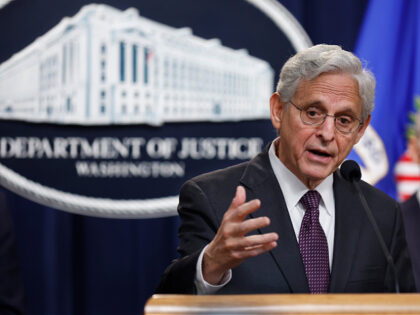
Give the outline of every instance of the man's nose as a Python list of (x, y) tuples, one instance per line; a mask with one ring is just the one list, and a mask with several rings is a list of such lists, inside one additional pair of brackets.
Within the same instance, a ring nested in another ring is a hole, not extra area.
[(318, 134), (326, 141), (330, 141), (334, 139), (336, 129), (335, 126), (335, 117), (333, 116), (327, 115), (325, 121), (319, 126), (318, 127)]

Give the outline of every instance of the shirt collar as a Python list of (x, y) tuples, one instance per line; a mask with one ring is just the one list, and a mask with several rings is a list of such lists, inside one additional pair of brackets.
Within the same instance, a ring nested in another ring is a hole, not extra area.
[[(278, 138), (271, 143), (269, 151), (269, 160), (282, 191), (288, 209), (292, 209), (297, 206), (301, 198), (309, 189), (287, 168), (277, 156), (275, 152), (275, 142)], [(332, 209), (334, 209), (333, 180), (333, 174), (331, 174), (321, 182), (315, 189), (315, 190), (319, 192), (322, 198), (321, 201), (325, 207), (328, 215), (331, 215)]]

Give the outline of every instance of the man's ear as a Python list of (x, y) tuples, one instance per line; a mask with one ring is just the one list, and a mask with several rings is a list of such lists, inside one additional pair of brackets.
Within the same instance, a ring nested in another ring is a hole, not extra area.
[(273, 127), (277, 130), (279, 130), (281, 126), (282, 115), (285, 105), (277, 91), (271, 96), (270, 101), (270, 116), (272, 123)]
[(370, 122), (371, 118), (371, 115), (369, 115), (357, 132), (356, 139), (355, 143), (353, 144), (357, 144), (363, 135)]

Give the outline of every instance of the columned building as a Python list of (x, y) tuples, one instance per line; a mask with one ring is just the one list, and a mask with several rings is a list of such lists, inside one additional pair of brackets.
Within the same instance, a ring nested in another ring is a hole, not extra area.
[(0, 117), (7, 118), (60, 123), (93, 124), (110, 124), (141, 123), (157, 125), (167, 122), (190, 121), (222, 121), (265, 118), (269, 118), (269, 100), (273, 87), (273, 71), (267, 62), (251, 56), (244, 50), (234, 50), (224, 46), (216, 39), (207, 40), (193, 35), (190, 28), (174, 28), (140, 16), (135, 8), (122, 11), (103, 4), (91, 4), (83, 7), (74, 17), (64, 19), (44, 35), (0, 65)]

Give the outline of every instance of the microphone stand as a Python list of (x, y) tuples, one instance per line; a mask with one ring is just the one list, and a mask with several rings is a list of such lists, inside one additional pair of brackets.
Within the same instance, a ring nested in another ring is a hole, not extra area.
[(375, 219), (374, 218), (365, 198), (361, 190), (358, 182), (353, 178), (352, 181), (357, 190), (365, 212), (370, 222), (371, 223), (376, 234), (382, 250), (387, 261), (394, 275), (394, 279), (395, 291), (396, 293), (400, 293), (399, 283), (398, 281), (396, 269), (393, 259), (389, 251), (386, 246), (385, 242), (380, 231)]

